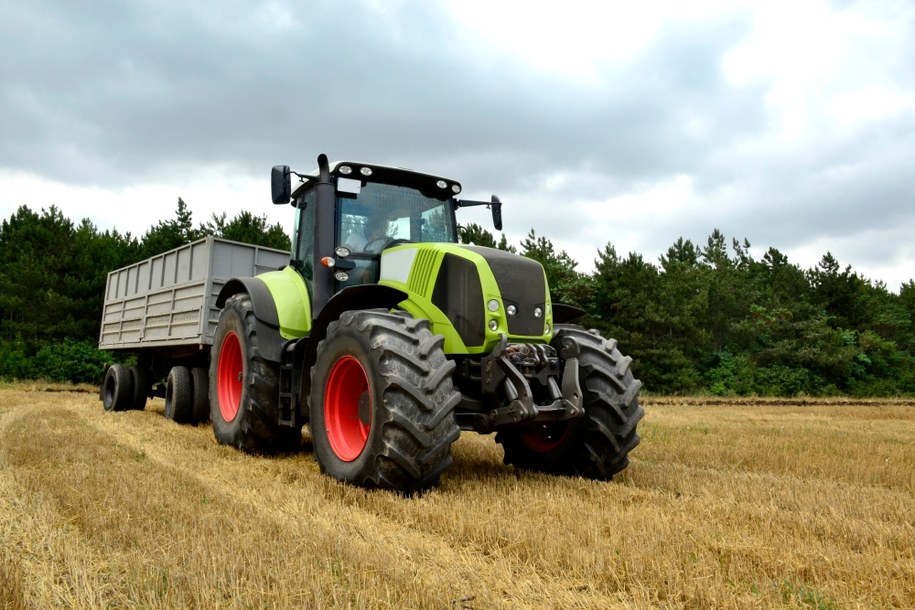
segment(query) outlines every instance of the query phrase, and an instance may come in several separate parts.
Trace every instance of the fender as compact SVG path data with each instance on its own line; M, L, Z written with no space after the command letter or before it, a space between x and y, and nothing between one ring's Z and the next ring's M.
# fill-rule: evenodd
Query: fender
M354 285L343 289L334 295L323 308L314 323L307 342L307 346L303 355L302 370L307 372L313 366L316 360L318 343L325 338L328 325L339 317L344 311L357 309L364 310L376 308L393 309L401 302L408 298L408 294L401 290L387 286L377 284Z
M216 306L222 308L229 297L239 293L245 292L250 295L254 309L255 320L257 335L257 343L255 348L260 356L272 362L280 363L283 340L280 334L280 323L274 299L265 282L257 277L245 277L243 278L234 278L227 282L220 291L216 301Z

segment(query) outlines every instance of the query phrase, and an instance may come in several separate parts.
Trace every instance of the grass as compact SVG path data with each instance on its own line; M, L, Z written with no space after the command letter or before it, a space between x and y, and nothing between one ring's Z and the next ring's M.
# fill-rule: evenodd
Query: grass
M455 463L438 489L414 498L348 487L321 475L310 451L272 458L249 456L216 444L208 426L179 426L162 418L162 400L152 401L145 412L104 413L96 394L13 385L0 387L0 608L476 608L907 608L915 606L915 406L903 401L749 401L646 398L642 437L629 469L610 484L517 472L501 463L501 451L491 438L466 433L454 446Z

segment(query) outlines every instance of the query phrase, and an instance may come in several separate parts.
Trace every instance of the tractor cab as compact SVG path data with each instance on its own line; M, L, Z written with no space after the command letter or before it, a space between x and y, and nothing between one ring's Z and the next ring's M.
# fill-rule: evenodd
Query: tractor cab
M494 222L498 217L497 228L501 228L501 204L495 196L491 202L462 201L455 197L463 190L457 181L400 168L349 162L327 163L326 158L319 158L319 168L307 175L297 174L286 166L275 166L272 173L273 202L279 204L292 203L296 209L291 265L301 272L315 301L315 315L331 295L348 286L378 282L381 252L404 243L458 243L455 210L462 206L487 205L492 207ZM291 175L297 176L302 182L294 191L291 187Z

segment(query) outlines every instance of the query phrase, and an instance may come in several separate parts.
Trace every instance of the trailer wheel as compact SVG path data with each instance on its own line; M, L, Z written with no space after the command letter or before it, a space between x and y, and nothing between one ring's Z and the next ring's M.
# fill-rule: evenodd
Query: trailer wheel
M540 424L523 429L499 431L495 440L503 445L505 463L531 470L603 480L608 480L628 466L629 452L637 446L640 440L635 428L645 414L638 402L638 394L642 385L633 375L629 368L631 358L622 356L615 341L573 325L558 326L552 345L562 352L564 342L573 341L579 345L579 380L584 396L585 416L579 419L549 424Z
M125 366L121 364L113 364L107 370L102 384L101 395L103 406L105 411L122 411L131 408L133 398L130 374Z
M239 293L228 298L219 318L210 359L209 382L210 417L217 442L251 452L272 452L293 450L301 442L301 428L282 427L278 423L279 370L277 365L260 357L256 349L258 340L252 301L248 293Z
M149 375L147 369L139 366L132 366L128 369L131 381L132 397L130 409L139 410L144 410L147 402L149 387Z
M173 366L169 372L166 384L165 407L165 417L178 423L191 423L193 414L193 399L191 374L187 367L181 366Z
M444 339L431 333L428 322L400 315L363 311L349 311L328 326L327 337L319 343L316 363L311 372L310 425L315 454L322 471L339 480L357 485L408 492L421 490L438 484L441 475L452 463L451 446L460 434L453 415L461 394L454 389L451 377L455 364L445 358L442 348Z
M192 402L192 420L194 424L205 422L209 420L210 413L209 398L209 381L208 370L203 367L193 367L191 371L193 393Z

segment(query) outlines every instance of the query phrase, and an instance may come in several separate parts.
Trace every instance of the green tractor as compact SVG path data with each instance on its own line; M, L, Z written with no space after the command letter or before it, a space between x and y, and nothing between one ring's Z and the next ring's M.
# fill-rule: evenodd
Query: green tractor
M538 262L496 249L459 244L455 212L461 207L489 205L497 231L501 229L501 203L495 195L490 202L460 200L461 185L453 180L385 166L348 162L332 164L321 154L317 170L305 176L280 165L272 169L272 197L275 204L291 204L297 212L290 264L283 269L227 281L216 302L221 309L210 357L210 415L217 441L255 452L292 449L300 442L302 426L308 424L320 470L336 479L361 486L412 492L434 486L452 463L451 446L463 429L492 434L504 449L506 463L525 469L605 480L626 468L630 451L639 443L636 427L644 413L637 400L641 386L614 341L569 323L583 311L551 301L543 268ZM293 191L292 175L301 181Z

